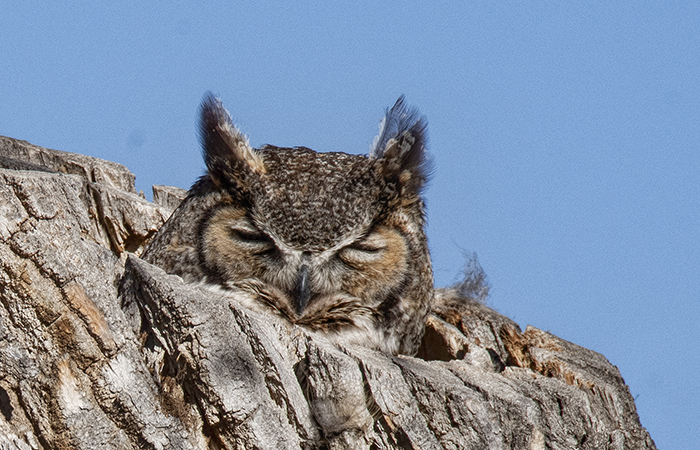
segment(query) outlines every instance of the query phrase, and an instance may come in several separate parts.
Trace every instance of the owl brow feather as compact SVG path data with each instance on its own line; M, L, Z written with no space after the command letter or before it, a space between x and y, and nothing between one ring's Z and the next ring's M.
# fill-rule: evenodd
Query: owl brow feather
M211 92L207 92L202 101L200 109L201 113L199 127L199 133L203 154L208 171L215 181L224 174L235 175L248 170L260 174L265 172L265 166L262 158L249 144L246 136L233 125L230 113L224 108L220 99L214 96Z
M417 139L422 141L424 137L426 118L421 115L417 109L405 106L405 98L402 94L391 109L387 109L384 116L380 122L379 129L379 134L375 137L371 146L369 156L376 159L384 157L387 146L390 140L398 138L407 131Z
M428 180L432 167L426 152L427 128L427 120L414 108L405 107L403 95L396 103L386 114L380 125L380 133L375 139L370 151L370 158L378 160L382 168L382 174L390 187L401 193L405 201L410 201L414 194L418 194Z

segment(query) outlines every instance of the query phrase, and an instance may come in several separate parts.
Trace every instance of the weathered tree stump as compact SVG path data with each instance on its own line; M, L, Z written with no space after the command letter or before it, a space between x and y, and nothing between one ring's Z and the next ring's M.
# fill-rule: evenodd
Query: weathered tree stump
M134 176L123 166L89 157L42 148L0 136L0 224L0 449L145 449L384 448L565 449L655 449L654 443L639 421L633 400L618 370L601 355L529 326L523 333L514 322L474 300L466 286L440 291L418 357L392 357L360 347L338 348L322 337L273 317L246 310L233 298L190 285L137 258L144 246L170 214L185 191L157 186L154 205L135 193Z

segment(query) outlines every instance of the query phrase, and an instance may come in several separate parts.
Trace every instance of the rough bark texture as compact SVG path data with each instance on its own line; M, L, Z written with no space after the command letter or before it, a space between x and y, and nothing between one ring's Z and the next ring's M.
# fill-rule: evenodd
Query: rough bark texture
M268 448L559 449L655 449L654 443L640 424L632 397L620 374L603 356L530 326L523 333L514 322L455 290L441 290L418 357L393 357L361 348L338 348L321 337L277 319L245 310L234 299L189 285L136 257L185 193L175 188L154 187L154 205L135 193L132 174L123 166L89 157L40 148L19 140L0 138L0 198L0 449L264 449Z

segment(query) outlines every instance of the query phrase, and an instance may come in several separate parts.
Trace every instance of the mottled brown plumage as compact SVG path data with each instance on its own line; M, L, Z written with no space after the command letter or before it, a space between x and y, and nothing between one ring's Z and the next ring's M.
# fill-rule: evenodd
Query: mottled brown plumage
M326 335L335 342L359 344L390 353L414 354L423 333L425 320L433 298L432 272L424 229L424 208L421 192L426 180L425 119L404 106L402 97L386 114L379 133L368 156L339 153L318 153L307 148L249 147L246 137L233 127L230 117L219 100L208 94L201 105L200 134L207 171L147 248L142 258L186 280L225 290L248 307L281 315L292 323Z

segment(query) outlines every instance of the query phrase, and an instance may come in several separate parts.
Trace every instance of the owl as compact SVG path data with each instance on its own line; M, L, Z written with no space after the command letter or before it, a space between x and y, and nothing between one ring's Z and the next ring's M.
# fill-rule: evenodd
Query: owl
M362 345L390 354L414 354L419 345L433 297L433 279L425 231L424 201L420 195L429 173L426 151L426 120L415 110L405 106L403 96L386 113L368 156L333 152L317 152L305 147L284 148L267 145L257 149L250 147L246 136L233 126L231 118L219 99L207 93L201 103L199 130L206 172L190 189L187 196L146 249L142 258L191 283L199 283L227 293L250 309L278 315L289 322L324 335L336 343Z

